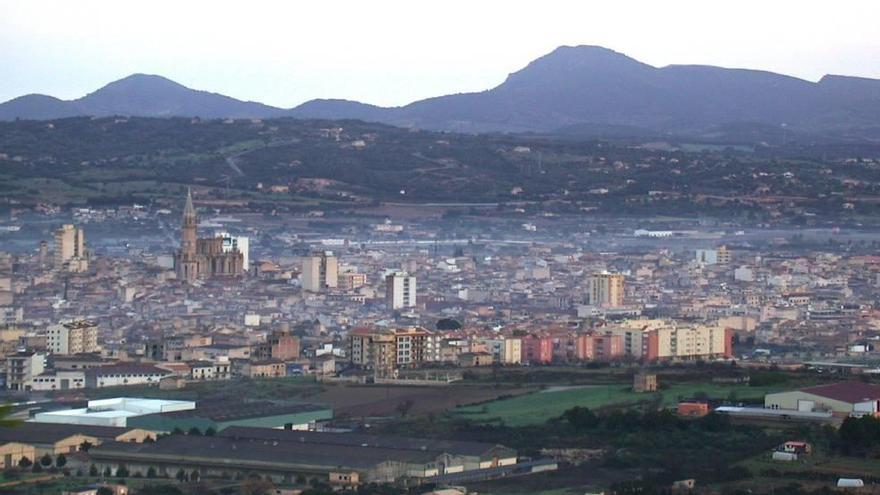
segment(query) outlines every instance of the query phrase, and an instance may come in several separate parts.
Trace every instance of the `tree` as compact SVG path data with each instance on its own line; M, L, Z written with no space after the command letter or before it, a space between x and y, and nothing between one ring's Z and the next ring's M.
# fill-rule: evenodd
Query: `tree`
M13 404L7 403L0 406L0 428L9 428L18 425L21 421L17 419L13 419L11 416L13 412Z
M577 406L567 410L563 413L562 418L578 431L596 428L599 424L599 419L595 413L588 408Z
M246 495L264 495L275 486L272 483L260 478L249 478L241 484L241 492Z
M146 477L149 478L155 478L157 475L156 471L154 467L150 466L147 471L146 473Z
M175 475L175 477L178 481L183 482L187 480L187 474L183 469L179 469Z
M94 477L95 477L99 476L99 472L97 466L93 464L92 463L89 469L89 476Z
M196 427L193 427L189 429L187 433L189 435L201 436L202 434L201 430L200 429Z
M84 452L88 452L92 445L89 441L83 441L79 446L79 450L80 450Z
M130 473L129 472L127 468L124 464L120 464L117 466L116 473L116 477L123 478L128 477Z
M40 464L44 467L48 467L52 465L53 464L53 460L51 456L47 453L42 456L40 460Z
M110 466L108 466L104 469L103 474L103 475L106 479L107 478L112 476L112 470Z
M213 436L216 434L216 430L214 428L210 427L206 429L204 433L204 436Z
M57 455L55 462L57 467L61 468L65 466L67 461L66 458L63 453Z
M19 460L18 466L22 468L26 468L30 467L33 463L32 462L28 457L24 456Z

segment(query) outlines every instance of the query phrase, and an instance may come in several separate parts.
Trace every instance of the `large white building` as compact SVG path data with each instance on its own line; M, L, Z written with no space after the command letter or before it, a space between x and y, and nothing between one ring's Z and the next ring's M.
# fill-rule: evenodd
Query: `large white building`
M143 398L123 398L115 398L89 401L86 408L62 410L37 413L31 421L41 423L53 423L83 425L126 427L128 418L152 414L191 410L196 409L196 403L192 401L147 399Z
M416 305L417 290L416 277L410 275L406 272L396 272L386 276L386 302L388 309L393 310L415 307Z

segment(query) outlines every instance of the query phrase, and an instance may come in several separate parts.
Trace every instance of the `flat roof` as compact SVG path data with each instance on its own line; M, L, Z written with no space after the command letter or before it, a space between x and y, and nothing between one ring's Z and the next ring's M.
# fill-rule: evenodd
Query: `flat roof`
M192 401L121 397L89 401L86 408L65 409L38 413L32 421L39 423L41 419L68 419L73 420L77 418L125 418L158 413L166 413L196 408L196 403Z

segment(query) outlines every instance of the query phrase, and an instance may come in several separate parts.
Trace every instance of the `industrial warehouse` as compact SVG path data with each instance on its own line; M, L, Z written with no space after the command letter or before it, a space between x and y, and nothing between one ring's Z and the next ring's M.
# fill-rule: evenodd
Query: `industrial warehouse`
M449 474L474 474L474 479L504 476L506 467L512 473L517 467L517 452L501 445L481 443L367 435L361 434L279 430L263 428L229 427L214 436L172 435L151 443L106 442L89 452L92 461L102 470L109 468L112 472L124 465L129 472L145 474L151 469L159 475L173 476L178 470L197 471L200 476L234 478L248 477L255 474L281 482L289 482L301 476L324 481L337 485L355 485L368 482L391 482L415 484ZM540 470L548 467L542 464Z

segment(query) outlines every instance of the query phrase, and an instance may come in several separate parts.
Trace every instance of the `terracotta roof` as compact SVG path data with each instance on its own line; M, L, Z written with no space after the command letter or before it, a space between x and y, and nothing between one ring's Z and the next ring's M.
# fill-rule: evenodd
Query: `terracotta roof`
M844 382L834 384L817 386L800 389L804 392L848 403L853 403L864 402L872 400L880 400L880 386L861 382Z

